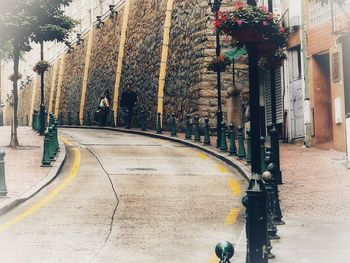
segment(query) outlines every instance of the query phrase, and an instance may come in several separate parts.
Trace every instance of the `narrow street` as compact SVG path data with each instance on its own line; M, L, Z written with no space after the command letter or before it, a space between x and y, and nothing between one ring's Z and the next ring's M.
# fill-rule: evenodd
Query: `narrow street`
M99 130L63 129L60 135L65 140L68 154L64 168L57 179L36 196L0 218L0 244L1 262L138 262L213 262L215 245L222 240L227 240L236 245L245 241L244 228L244 210L241 204L241 198L247 188L246 183L235 170L215 159L192 148L171 142L118 132Z

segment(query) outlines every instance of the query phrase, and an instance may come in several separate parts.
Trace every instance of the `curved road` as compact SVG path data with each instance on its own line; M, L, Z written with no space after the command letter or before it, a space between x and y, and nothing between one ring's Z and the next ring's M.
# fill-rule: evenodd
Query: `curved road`
M119 263L196 262L218 262L213 253L216 243L221 240L228 240L235 244L240 243L239 247L244 247L243 215L244 211L241 205L241 195L245 193L246 183L237 172L216 159L192 148L171 142L118 132L99 130L66 129L61 131L61 137L65 139L68 153L64 168L56 180L33 198L6 214L0 217L0 248L1 262L115 262Z

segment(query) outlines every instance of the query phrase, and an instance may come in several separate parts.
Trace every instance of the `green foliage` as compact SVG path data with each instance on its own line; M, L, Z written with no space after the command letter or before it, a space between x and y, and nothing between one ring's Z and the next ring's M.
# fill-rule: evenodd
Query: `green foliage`
M246 4L241 1L236 1L234 10L230 11L220 12L217 13L216 18L214 22L216 27L222 32L233 37L238 43L237 47L242 47L247 42L254 42L273 41L277 47L282 48L287 45L288 33L284 28L280 26L278 17L275 16L266 9L266 7L260 6L251 6Z
M37 64L33 67L33 71L39 74L39 75L43 73L48 70L50 66L49 62L48 62L44 60L40 60L40 61L36 63Z
M227 57L223 56L225 55L221 55L218 57L213 58L213 60L208 64L207 68L209 71L218 72L223 72L226 68L227 66L231 64L231 60Z
M12 41L13 46L18 48L20 50L26 52L30 50L30 43L31 41L39 43L46 41L52 41L56 40L60 42L64 41L67 38L70 31L75 25L75 21L69 17L65 15L63 7L69 5L73 0L2 0L0 14L0 47L2 50L7 42Z

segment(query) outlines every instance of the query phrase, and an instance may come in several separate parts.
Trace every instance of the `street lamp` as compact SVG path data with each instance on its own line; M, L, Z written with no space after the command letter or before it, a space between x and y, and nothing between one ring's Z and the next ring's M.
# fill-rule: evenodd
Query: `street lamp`
M217 120L217 148L219 148L221 139L221 123L223 119L222 107L221 102L221 74L219 69L217 72L217 83L218 99ZM218 12L219 12L222 0L208 0L208 4L214 14L216 20L218 17ZM219 57L221 52L220 38L219 34L219 30L220 29L216 28L216 56Z
M273 156L273 162L276 166L276 180L278 184L282 184L282 174L280 168L280 159L279 138L279 134L278 130L276 130L277 121L276 106L276 93L275 74L275 70L271 68L270 73L270 83L271 109L272 127L270 131L271 145ZM273 2L272 0L268 0L268 8L269 12L273 13Z

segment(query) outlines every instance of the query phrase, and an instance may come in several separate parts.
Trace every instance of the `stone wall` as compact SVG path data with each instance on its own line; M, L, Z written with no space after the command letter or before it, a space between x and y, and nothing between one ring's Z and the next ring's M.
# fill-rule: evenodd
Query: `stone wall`
M183 125L183 117L187 112L193 117L199 114L202 124L204 117L209 117L211 126L216 127L217 97L216 74L207 70L207 64L215 55L215 32L213 24L213 15L206 0L189 0L185 1L174 1L170 33L170 38L164 98L164 110L163 127L169 128L171 112L176 112L180 129ZM149 128L154 128L156 120L158 82L159 78L162 44L167 0L131 0L124 55L120 89L119 94L121 95L127 82L131 83L138 95L138 102L135 109L134 126L139 127L140 117L140 110L146 110ZM112 100L113 98L121 30L123 18L123 10L119 10L116 19L105 19L105 23L100 29L94 28L94 32L87 85L85 109L85 121L88 111L92 117L98 106L101 95L108 89ZM83 76L88 41L86 36L83 44L75 48L73 52L66 55L64 72L59 111L63 113L64 121L67 124L67 111L71 110L73 123L75 124L80 105ZM241 107L239 98L236 91L235 96L228 96L227 90L232 88L232 68L228 68L226 72L222 73L222 105L225 121L237 124L241 123L240 114ZM236 60L235 67L236 90L248 85L247 67L244 61ZM45 98L46 107L48 108L52 75L47 72L45 80L46 87ZM222 53L230 49L230 40L221 35ZM124 125L123 114L119 106L118 113L118 125ZM233 6L233 0L227 0L222 2L223 9ZM57 91L58 77L55 84L54 105ZM36 109L38 105L40 92L38 87ZM59 64L56 72L58 76Z
M166 79L164 107L165 127L169 126L170 122L170 113L175 112L178 119L180 130L183 125L184 117L187 114L195 115L199 114L198 107L202 76L202 70L204 62L203 54L207 37L206 22L208 18L207 9L207 2L203 8L203 0L193 0L189 1L174 1L172 17L172 25L170 33L170 40L168 60L168 67Z
M165 18L166 0L133 0L130 7L128 28L127 32L125 50L123 65L123 72L120 91L121 95L127 82L130 82L138 94L138 102L135 108L134 119L134 126L139 127L140 117L140 111L144 109L147 115L149 128L155 128L157 105L157 92L160 68L161 52L164 22ZM118 123L123 125L123 115L119 109L119 118Z
M74 51L70 53L66 54L65 63L64 75L61 90L60 103L59 112L62 113L63 121L64 124L67 124L68 120L68 111L72 112L71 113L72 122L77 125L77 112L79 112L80 103L81 97L81 91L83 80L83 76L87 43L87 38L85 38L82 44L74 47Z
M110 18L106 19L104 25L98 29L94 29L94 33L92 46L91 57L87 87L87 93L85 107L85 117L89 111L92 117L95 111L96 111L100 101L101 96L107 91L109 91L111 108L113 103L114 89L117 65L119 44L123 14L123 10L119 10L116 18L112 19Z
M30 118L32 118L30 111L32 96L33 87L33 83L28 83L30 84L26 84L19 92L18 112L18 116L19 124L20 126L27 125L27 117Z

